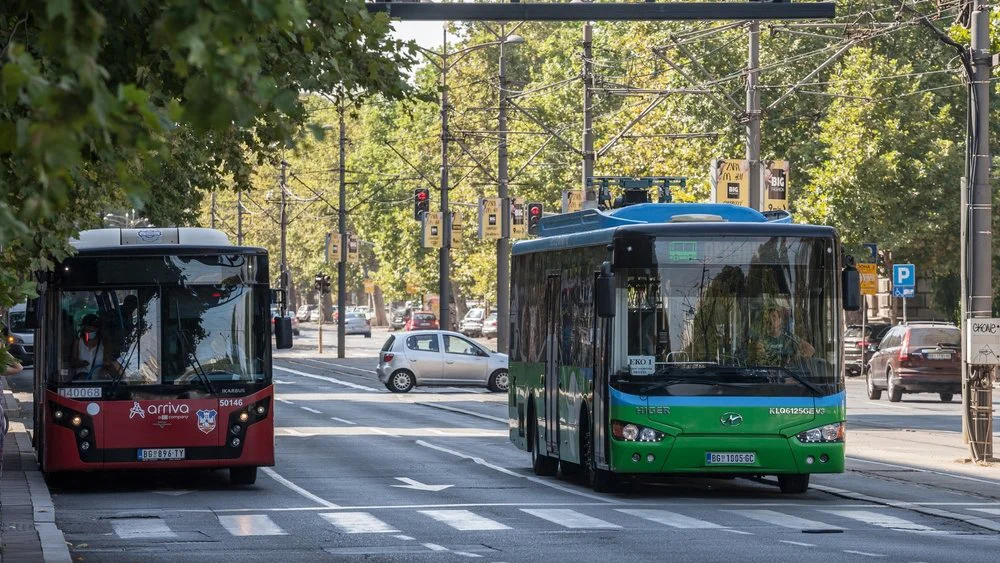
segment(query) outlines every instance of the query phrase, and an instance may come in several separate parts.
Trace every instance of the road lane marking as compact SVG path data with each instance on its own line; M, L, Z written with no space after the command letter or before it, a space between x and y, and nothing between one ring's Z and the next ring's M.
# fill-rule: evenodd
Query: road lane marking
M792 529L807 530L842 530L843 528L808 519L769 510L726 510L729 512L752 519L778 526Z
M982 512L993 515L1000 515L1000 508L969 508L969 510L975 511Z
M815 547L815 544L806 543L804 542L800 542L789 540L777 540L781 543L783 543L803 547Z
M726 527L714 523L701 520L665 510L641 509L615 509L617 511L650 521L679 529L717 529Z
M521 511L570 529L620 529L621 526L568 509L521 509Z
M740 530L738 530L727 528L721 528L719 531L737 534L742 535L753 535L752 533Z
M275 400L279 402L281 402L285 404L294 405L294 402L291 401L280 397L276 397Z
M433 551L440 552L449 551L448 549L440 545L431 543L424 543L423 546Z
M322 414L321 411L308 407L302 406L300 408L306 411L317 414Z
M880 465L884 466L910 470L917 472L927 473L959 479L992 485L996 485L997 481L984 480L957 474L926 469L912 466L889 463L858 458L847 456L846 459L853 461Z
M320 515L330 523L345 533L351 534L366 533L398 533L399 531L381 520L366 512L338 512L336 513L324 513Z
M359 368L352 366L319 360L308 358L301 358L308 361L328 366L344 369L352 370L368 374L376 374L376 371L371 369Z
M346 424L351 425L355 425L357 424L353 422L348 420L336 417L331 417L331 420L333 420Z
M394 538L405 541L411 541L415 540L415 538L405 535L395 535Z
M308 491L289 480L283 477L269 467L260 467L262 471L273 479L301 496L310 500L327 508L339 508L339 506L320 497Z
M871 525L901 531L932 532L937 530L930 527L893 516L866 510L821 510L824 512L865 523Z
M421 510L420 513L460 531L477 531L508 530L510 527L488 518L479 515L467 510Z
M473 416L479 418L503 423L505 426L509 424L509 419L476 412L468 410L445 405L416 402L414 404L426 407L453 412L466 415Z
M533 476L524 475L511 470L486 461L482 458L463 453L458 451L431 444L422 440L417 440L415 444L461 458L470 460L477 464L514 477L526 479L535 483L567 493L603 502L609 504L620 504L623 502L616 499L610 498L573 489L554 482Z
M871 557L885 557L885 554L879 554L867 552L852 550L843 550L844 553L854 554L859 555Z
M330 377L318 375L279 366L272 366L273 369L309 378L325 381L346 387L371 392L379 392L377 389L370 387L353 383Z
M273 522L269 516L260 514L252 514L248 515L220 515L218 518L220 522L232 536L266 536L287 535L287 532Z
M159 539L174 538L178 536L159 518L120 518L112 520L112 526L117 536L122 539Z

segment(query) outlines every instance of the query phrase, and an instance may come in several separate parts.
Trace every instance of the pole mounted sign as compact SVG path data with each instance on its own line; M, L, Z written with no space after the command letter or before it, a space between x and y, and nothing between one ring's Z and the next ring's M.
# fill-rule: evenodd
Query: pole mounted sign
M967 351L968 363L974 365L1000 365L1000 319L994 318L973 318L967 320Z
M878 282L877 275L877 265L870 263L858 263L856 266L859 272L861 284L860 285L862 295L876 295L877 293Z
M717 159L712 161L710 172L710 179L714 195L713 199L717 203L729 203L746 207L749 206L749 161L742 159Z
M761 171L763 176L761 184L764 192L764 211L788 210L788 186L789 164L786 160L772 160L762 162Z
M915 275L915 266L912 264L897 264L893 266L893 297L913 298L915 294L915 286L916 282Z
M502 234L501 215L501 198L481 198L479 206L479 238L484 239L495 240L501 238Z

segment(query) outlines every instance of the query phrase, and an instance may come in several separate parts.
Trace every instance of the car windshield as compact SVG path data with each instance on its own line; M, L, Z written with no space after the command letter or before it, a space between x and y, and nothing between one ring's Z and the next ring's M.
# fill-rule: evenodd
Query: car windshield
M844 334L846 338L859 338L862 334L862 330L861 326L852 325L852 326L847 327ZM864 332L867 336L871 334L871 328L866 326Z
M466 316L466 319L473 320L477 320L483 318L484 310L472 309L474 310L470 310Z
M22 310L17 311L11 311L9 314L9 330L14 333L25 333L30 332L26 325L26 313Z

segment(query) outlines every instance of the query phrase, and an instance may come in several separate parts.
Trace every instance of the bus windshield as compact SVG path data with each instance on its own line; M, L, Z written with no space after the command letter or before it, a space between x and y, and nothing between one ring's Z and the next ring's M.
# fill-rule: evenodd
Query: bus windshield
M647 381L661 394L770 394L823 395L840 390L836 297L834 243L833 239L776 237L740 238L718 238L656 239L650 268L624 268L620 297L625 314L619 322L625 323L624 357L618 376L631 381Z
M56 373L60 385L103 381L123 385L199 385L212 390L212 382L260 382L265 380L266 311L256 311L252 286L233 284L226 285L168 286L71 290L59 291L58 366Z

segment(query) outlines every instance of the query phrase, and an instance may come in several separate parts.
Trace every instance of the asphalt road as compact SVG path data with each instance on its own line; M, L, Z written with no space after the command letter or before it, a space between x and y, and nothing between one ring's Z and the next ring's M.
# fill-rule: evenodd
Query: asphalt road
M995 561L1000 535L955 519L934 514L937 509L1000 523L1000 502L955 490L908 483L854 464L844 475L814 477L814 488L802 496L782 496L772 483L743 480L689 479L633 486L617 494L597 494L569 478L536 478L529 469L530 457L507 442L506 396L472 388L417 389L406 395L392 395L377 382L371 369L384 337L348 337L349 357L338 360L330 349L320 359L308 350L313 333L308 325L295 350L279 353L275 365L278 464L261 472L255 487L231 487L226 472L89 473L70 485L52 489L58 526L64 531L75 561L461 560L479 558L489 561L755 560L918 561ZM849 381L851 425L911 425L936 429L953 429L959 403L867 401L859 381ZM14 382L25 393L23 376Z

